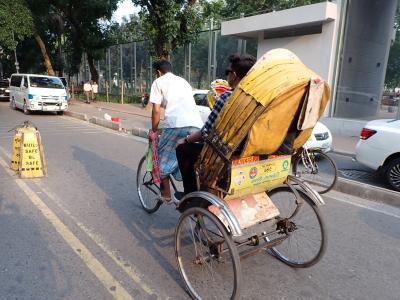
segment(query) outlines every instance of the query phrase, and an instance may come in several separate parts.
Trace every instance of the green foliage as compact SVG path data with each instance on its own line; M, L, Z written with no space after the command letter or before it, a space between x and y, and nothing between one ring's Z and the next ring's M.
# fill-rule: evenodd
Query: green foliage
M129 18L125 17L124 16L122 24L116 23L118 22L113 22L110 26L107 32L108 38L112 44L127 43L133 41L140 41L144 40L144 31L140 17L136 14L133 15L129 16Z
M205 0L201 0L200 3L202 5L203 11L203 17L206 21L212 18L217 22L221 21L222 17L222 12L225 8L226 4L224 0L217 0L211 1Z
M141 7L139 15L142 21L144 39L149 39L151 43L153 55L160 57L168 57L171 51L177 47L189 42L193 42L201 29L203 22L201 16L201 7L192 0L187 1L181 0L160 0L156 1L146 0L131 0L134 4Z
M396 21L397 19L396 26L396 37L394 42L391 48L390 47L390 52L387 67L385 80L385 84L387 88L391 88L400 87L400 30L398 25L399 23L398 22L400 14L399 15L399 10L397 10Z
M25 0L0 0L0 46L7 49L15 49L18 42L22 40L28 36L32 33L32 28L33 24L32 17L31 13L26 4ZM15 38L13 38L13 31L14 35Z
M63 21L65 42L63 46L65 46L67 62L67 72L72 75L78 71L82 54L84 51L88 54L90 69L94 80L97 80L97 72L92 61L104 58L105 49L113 43L113 41L108 33L112 24L106 21L111 19L112 12L117 8L118 0L105 0L87 1L65 0L54 0L51 2L60 15Z
M387 67L386 74L385 83L388 88L391 88L400 87L400 41L396 40L390 51L389 59Z

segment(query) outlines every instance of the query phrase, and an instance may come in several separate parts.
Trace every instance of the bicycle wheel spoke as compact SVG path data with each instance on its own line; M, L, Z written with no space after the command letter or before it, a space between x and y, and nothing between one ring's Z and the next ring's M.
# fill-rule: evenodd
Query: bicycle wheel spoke
M146 157L143 157L140 162L138 167L137 174L137 180L136 178L138 196L142 206L145 211L149 213L152 213L158 210L162 202L159 199L160 189L157 185L153 183L151 172L146 171Z
M335 164L329 156L317 150L305 150L299 155L301 156L294 161L293 170L295 175L308 183L319 193L324 193L330 190L334 185L337 179L337 169Z
M194 208L184 212L179 221L176 231L176 252L179 269L189 291L193 298L198 299L229 299L236 294L236 289L238 282L238 274L239 259L234 245L223 226L217 218L209 212L203 209L198 208ZM188 243L185 235L190 235L189 239L193 243ZM224 249L228 249L223 253L220 251Z
M297 205L296 194L288 187L283 187L269 193L270 199L278 206L282 220L277 223L282 235L287 233L287 239L278 245L272 248L272 252L281 260L290 266L299 267L307 267L316 263L322 256L325 250L325 243L323 222L316 207L305 193L299 190L297 192L302 199L302 204L295 215L292 214L294 210L293 205L285 205L285 203ZM289 207L291 207L286 211L283 209Z

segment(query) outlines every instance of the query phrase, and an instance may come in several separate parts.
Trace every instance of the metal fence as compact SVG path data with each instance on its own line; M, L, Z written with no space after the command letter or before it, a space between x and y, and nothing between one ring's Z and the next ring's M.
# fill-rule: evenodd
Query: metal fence
M211 81L218 78L225 78L225 70L228 65L228 56L233 53L246 53L256 56L257 52L257 40L242 40L237 38L221 36L219 28L202 32L196 41L174 50L170 56L174 74L184 77L194 88L201 89L208 89ZM96 62L96 67L99 73L99 93L121 96L121 93L126 96L139 95L149 91L151 84L154 79L152 69L152 58L149 51L149 41L134 41L130 43L114 45L106 49L102 59ZM80 73L74 77L75 86L79 87L91 77L87 60L85 55L83 55Z

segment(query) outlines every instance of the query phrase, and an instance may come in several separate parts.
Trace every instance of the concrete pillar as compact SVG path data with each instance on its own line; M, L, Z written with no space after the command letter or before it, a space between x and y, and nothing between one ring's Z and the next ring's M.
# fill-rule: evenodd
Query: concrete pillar
M383 91L386 69L391 42L393 35L394 20L397 4L397 0L349 0L348 5L343 50L341 57L341 64L338 85L335 112L335 117L346 118L356 118L365 119L372 118L377 115Z

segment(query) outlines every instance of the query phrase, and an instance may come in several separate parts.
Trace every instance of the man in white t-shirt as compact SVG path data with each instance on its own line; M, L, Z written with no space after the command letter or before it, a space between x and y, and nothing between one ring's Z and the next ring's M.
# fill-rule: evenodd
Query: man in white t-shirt
M157 132L160 122L160 114L161 106L165 108L165 117L162 123L163 132L160 138L158 153L161 177L161 200L167 202L171 202L171 195L169 179L171 173L176 179L181 180L181 177L175 152L176 142L201 128L203 124L197 107L192 94L192 89L189 83L184 79L172 73L172 67L170 61L162 60L153 63L153 69L157 77L151 87L150 98L149 100L152 104L152 131Z
M98 85L96 81L93 81L91 88L92 86L92 100L95 102L97 99L98 89Z
M89 105L90 101L92 92L92 88L91 81L87 81L84 85L84 87L83 87L86 98L86 103L88 103Z

